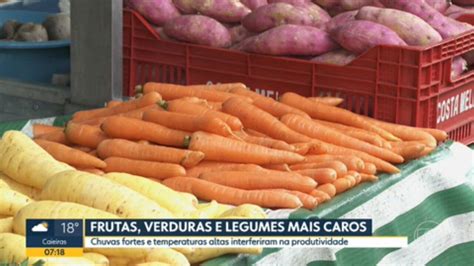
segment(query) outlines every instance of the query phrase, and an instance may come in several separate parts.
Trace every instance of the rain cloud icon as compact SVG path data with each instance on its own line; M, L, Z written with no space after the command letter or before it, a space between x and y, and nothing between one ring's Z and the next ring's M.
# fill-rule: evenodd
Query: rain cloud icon
M43 222L41 223L36 225L32 228L32 232L47 232L48 230L48 224L47 222Z

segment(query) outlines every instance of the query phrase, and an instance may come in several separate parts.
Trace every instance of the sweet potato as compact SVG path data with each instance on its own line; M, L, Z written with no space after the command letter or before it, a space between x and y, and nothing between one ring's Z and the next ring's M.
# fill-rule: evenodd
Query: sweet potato
M260 7L268 4L268 1L266 0L241 0L242 5L243 4L251 10L254 10Z
M457 21L451 18L445 16L432 7L423 0L399 0L395 1L391 0L380 0L382 4L389 8L397 9L411 13L421 18L431 25L435 30L439 32L444 39L451 37L456 36L473 28L471 25Z
M164 32L169 36L175 39L192 43L206 45L214 47L227 47L231 45L231 37L229 32L226 27L214 19L200 15L184 15L169 21L164 27Z
M375 0L341 0L340 3L340 4L343 9L348 11L357 10L365 6L369 6L374 5Z
M451 1L447 0L426 0L424 1L438 11L442 13L444 13L449 7L451 3ZM474 2L471 0L471 4L473 4Z
M192 14L196 13L196 9L194 7L194 0L172 0L175 6L184 14Z
M373 47L380 45L407 45L396 33L386 26L369 21L360 21L356 20L348 23L336 29L331 32L331 37L347 50L359 54L363 53Z
M230 37L231 35L232 44L234 44L238 43L247 38L255 35L255 33L249 32L244 26L240 25L236 26L235 26L229 29Z
M242 25L248 30L252 32L262 32L274 27L286 24L301 25L306 25L310 26L312 24L312 20L309 14L301 8L298 8L292 5L285 3L276 3L260 7L245 17L242 21Z
M457 20L457 19L461 17L461 16L468 15L474 16L474 9L469 9L455 5L451 5L445 12L444 15Z
M340 65L346 65L353 61L356 57L356 55L346 50L342 49L338 50L337 50L326 53L311 59L312 62L329 64Z
M174 6L171 0L130 0L129 5L140 13L147 19L152 23L156 25L164 25L167 21L180 16L178 9Z
M451 73L451 78L454 79L458 78L462 73L468 69L468 64L466 60L462 57L460 56L453 58Z
M297 25L282 25L255 36L247 39L242 42L241 49L248 52L275 55L319 55L336 49L338 46L329 36L326 32L314 27Z
M378 23L386 26L396 32L408 45L421 46L437 43L442 41L441 35L427 23L420 18L410 13L394 9L372 7L368 6L360 9L355 18L359 20L366 20Z
M238 0L193 0L194 4L194 8L201 14L211 17L221 22L232 23L240 22L245 16L252 11L248 8Z
M320 28L331 19L330 15L323 9L317 5L308 0L270 0L269 3L285 3L290 4L300 9L303 9L303 11L308 13L311 17L313 21L310 25Z
M355 20L355 16L356 16L358 12L356 9L355 11L351 11L345 12L333 17L326 25L326 31L330 33L331 32L337 28L347 23Z
M315 0L312 2L314 2L320 6L326 9L334 7L340 5L341 0Z

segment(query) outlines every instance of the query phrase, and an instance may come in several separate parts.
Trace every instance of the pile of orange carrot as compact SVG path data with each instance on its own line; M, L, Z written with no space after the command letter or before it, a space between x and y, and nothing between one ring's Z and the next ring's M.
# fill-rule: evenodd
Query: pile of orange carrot
M315 208L320 204L364 182L376 181L378 172L393 173L400 172L395 165L427 155L434 150L437 144L447 138L447 134L441 130L408 127L379 121L337 107L343 100L338 98L304 97L294 93L284 93L278 101L253 92L242 83L185 86L157 83L148 83L138 89L140 97L126 102L113 101L103 108L76 112L65 128L34 124L35 141L57 159L82 170L100 174L107 172L124 172L151 178L178 191L192 193L201 199L236 205L250 203L269 208Z

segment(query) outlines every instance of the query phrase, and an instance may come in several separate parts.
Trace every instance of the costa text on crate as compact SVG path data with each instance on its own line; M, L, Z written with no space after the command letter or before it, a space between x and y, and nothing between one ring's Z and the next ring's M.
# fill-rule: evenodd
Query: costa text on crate
M438 114L437 123L440 123L460 114L468 111L474 108L474 95L471 88L467 90L462 92L438 103Z

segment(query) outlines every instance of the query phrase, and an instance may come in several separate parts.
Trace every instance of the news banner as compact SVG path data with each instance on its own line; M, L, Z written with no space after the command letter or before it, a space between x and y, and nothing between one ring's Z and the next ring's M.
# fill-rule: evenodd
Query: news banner
M34 220L27 220L27 256L52 256L69 257L82 256L83 248L156 248L169 247L173 248L194 247L207 248L244 247L286 248L291 247L313 247L392 248L407 247L407 237L399 236L373 236L372 231L372 220L368 219L324 220L316 219L302 220L260 219L250 220L190 220L186 219L178 220L95 220L91 219L83 220Z

